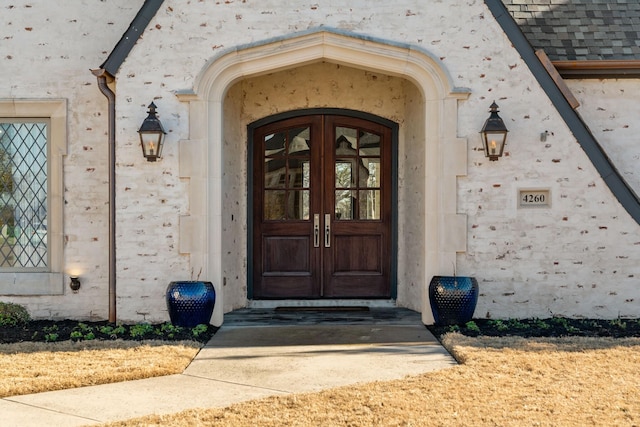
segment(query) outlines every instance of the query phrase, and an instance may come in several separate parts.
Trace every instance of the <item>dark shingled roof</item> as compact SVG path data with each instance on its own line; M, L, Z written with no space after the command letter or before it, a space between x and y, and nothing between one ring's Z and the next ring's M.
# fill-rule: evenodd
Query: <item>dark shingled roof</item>
M640 60L640 0L502 0L505 5L522 30L534 49L543 49L552 61L608 60Z

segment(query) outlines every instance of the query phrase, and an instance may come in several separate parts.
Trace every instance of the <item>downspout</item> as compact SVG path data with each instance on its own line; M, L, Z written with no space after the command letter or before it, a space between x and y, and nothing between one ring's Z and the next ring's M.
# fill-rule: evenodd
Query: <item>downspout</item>
M109 151L108 155L109 173L109 323L115 323L117 318L116 315L116 246L115 229L116 225L115 221L116 217L115 202L116 187L115 164L115 93L108 86L107 81L107 77L114 78L102 68L91 71L97 78L98 87L108 100L108 139Z

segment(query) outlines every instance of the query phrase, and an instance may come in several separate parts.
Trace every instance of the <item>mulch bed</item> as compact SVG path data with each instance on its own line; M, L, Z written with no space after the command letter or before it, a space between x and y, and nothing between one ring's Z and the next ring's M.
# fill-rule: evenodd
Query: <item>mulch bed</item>
M181 328L173 326L169 323L157 324L115 325L106 321L92 322L82 322L71 320L52 321L48 320L32 320L23 325L15 326L0 326L0 343L35 342L57 342L69 340L79 341L102 340L149 340L180 341L197 341L203 343L208 342L218 328L210 325L193 328Z
M511 319L507 320L485 319L475 319L465 325L429 326L427 327L437 338L449 332L458 332L464 335L473 337L482 336L518 336L526 338L541 337L562 337L567 336L623 338L628 337L640 337L640 319L615 319L611 320L595 319L573 319L561 317L556 317L545 319Z
M196 341L202 343L207 343L219 328L210 325L193 328L181 328L173 326L169 323L155 324L114 325L106 321L90 322L81 322L73 320L54 321L50 320L32 320L22 326L0 326L0 343L33 342L56 342L70 340L78 341L101 340L133 340ZM640 337L640 319L616 319L612 320L592 319L573 319L556 317L547 319L511 319L507 320L485 319L475 319L466 324L441 326L430 325L426 327L438 338L449 332L458 332L464 335L473 337L480 336L560 337L569 336L626 338L624 337Z

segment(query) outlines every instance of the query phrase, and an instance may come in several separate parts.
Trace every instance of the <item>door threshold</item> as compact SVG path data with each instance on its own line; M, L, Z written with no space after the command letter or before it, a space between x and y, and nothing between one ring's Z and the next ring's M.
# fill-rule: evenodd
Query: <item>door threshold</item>
M387 300L373 299L369 300L365 299L331 299L329 300L324 299L320 300L248 300L246 308L265 309L287 308L291 309L295 308L302 309L306 308L311 309L322 309L355 308L367 307L372 308L393 308L397 307L396 300L392 299Z

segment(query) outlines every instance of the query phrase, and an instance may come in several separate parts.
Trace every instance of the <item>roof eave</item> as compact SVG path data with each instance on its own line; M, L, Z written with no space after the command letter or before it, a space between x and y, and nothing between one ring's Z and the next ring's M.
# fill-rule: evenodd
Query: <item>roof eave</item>
M128 28L109 55L105 62L98 67L104 70L112 76L116 75L121 65L125 61L133 47L137 42L153 17L159 9L164 0L146 0L143 4Z
M605 79L640 78L640 60L557 60L551 62L562 77L566 79Z

